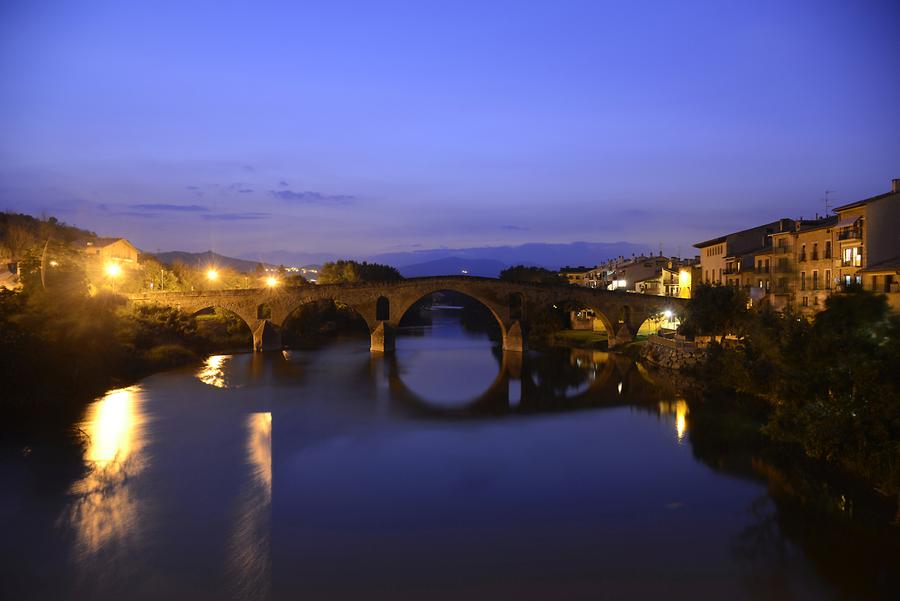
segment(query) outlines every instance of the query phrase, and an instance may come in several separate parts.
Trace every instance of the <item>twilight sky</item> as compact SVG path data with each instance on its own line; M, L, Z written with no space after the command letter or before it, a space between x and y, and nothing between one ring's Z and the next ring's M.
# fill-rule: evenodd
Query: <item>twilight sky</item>
M124 235L146 250L211 250L245 257L275 249L356 254L423 248L571 241L631 241L689 254L691 243L779 217L810 217L823 210L823 191L829 189L835 204L886 191L900 170L900 4L895 0L736 1L360 2L89 1L61 3L0 0L0 210L50 214L105 235Z

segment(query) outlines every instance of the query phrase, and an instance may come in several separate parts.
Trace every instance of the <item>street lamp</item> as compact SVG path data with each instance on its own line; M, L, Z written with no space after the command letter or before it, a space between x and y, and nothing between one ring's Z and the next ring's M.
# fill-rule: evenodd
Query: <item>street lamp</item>
M118 278L122 273L122 269L120 265L116 263L106 263L104 270L107 276L113 279Z
M211 281L215 281L219 279L219 274L217 270L213 268L211 268L207 270L206 275L207 279Z
M265 282L266 286L272 288L278 285L279 282L277 278L273 276L268 276L265 280Z
M104 265L104 270L106 275L111 281L111 287L114 294L116 292L116 288L115 284L117 279L122 275L122 267L117 263L111 262Z

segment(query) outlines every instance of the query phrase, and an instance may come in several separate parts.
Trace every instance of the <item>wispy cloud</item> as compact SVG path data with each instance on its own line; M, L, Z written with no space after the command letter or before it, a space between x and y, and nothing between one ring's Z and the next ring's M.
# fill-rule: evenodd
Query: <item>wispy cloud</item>
M205 212L209 210L208 208L200 205L181 205L161 203L149 203L147 204L138 204L128 205L132 208L141 211L159 211L182 212Z
M284 187L289 187L290 183L284 180L280 180L278 183L279 186Z
M305 204L348 204L356 201L356 197L351 195L330 195L312 191L301 191L283 190L277 191L273 190L269 193L280 200Z
M508 224L507 224L502 226L501 224L500 229L511 231L528 231L532 228Z
M202 218L206 220L217 221L234 221L257 220L268 218L270 213L260 212L245 212L243 213L214 213L202 215Z
M238 192L244 194L253 192L253 189L247 188L241 188L243 189L239 189Z

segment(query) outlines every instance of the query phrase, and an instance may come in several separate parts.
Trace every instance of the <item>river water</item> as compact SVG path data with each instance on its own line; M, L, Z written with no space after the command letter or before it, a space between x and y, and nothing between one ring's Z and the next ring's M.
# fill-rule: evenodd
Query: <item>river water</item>
M859 526L846 509L813 511L792 503L783 472L719 440L715 421L703 432L687 401L670 392L663 378L620 356L585 350L503 355L485 334L467 331L451 313L436 315L432 326L404 329L393 356L371 356L365 339L341 340L317 350L211 356L201 365L158 374L100 397L85 410L76 470L48 467L37 451L4 452L0 484L3 515L3 597L61 599L801 599L883 597L897 584L895 531Z

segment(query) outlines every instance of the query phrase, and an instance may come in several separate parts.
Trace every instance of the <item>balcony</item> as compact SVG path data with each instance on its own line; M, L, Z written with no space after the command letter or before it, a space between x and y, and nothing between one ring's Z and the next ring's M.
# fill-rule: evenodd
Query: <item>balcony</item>
M843 229L839 231L838 236L838 240L847 240L862 239L862 227L849 227Z

